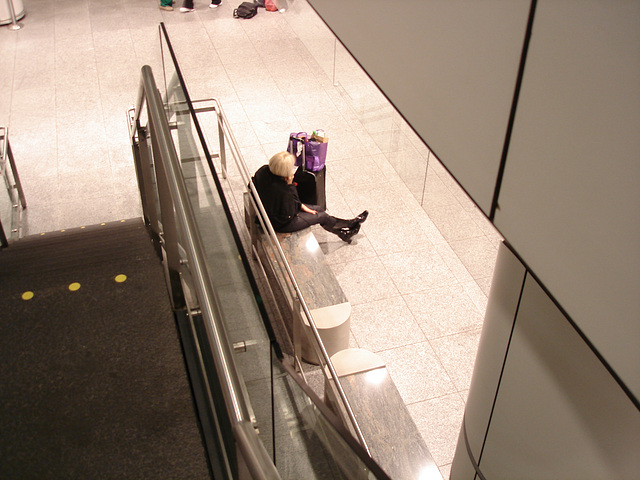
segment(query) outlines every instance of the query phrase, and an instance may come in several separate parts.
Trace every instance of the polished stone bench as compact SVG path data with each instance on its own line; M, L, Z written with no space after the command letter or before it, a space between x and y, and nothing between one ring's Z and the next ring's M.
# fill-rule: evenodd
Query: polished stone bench
M292 233L277 233L278 239L315 324L324 346L329 356L348 347L350 326L351 306L336 278L326 261L315 236L309 228L301 231ZM318 364L318 359L309 337L312 335L311 329L303 315L306 331L302 338L302 358L311 363Z
M325 349L330 356L339 351L348 348L350 327L351 306L334 274L328 264L311 228L291 233L276 233L279 243L313 319ZM244 203L245 211L245 223L251 235L252 243L268 241L255 220L255 216L249 194L245 193ZM301 350L302 358L308 362L318 364L318 358L310 338L313 334L303 314L304 321Z
M324 255L311 229L307 229L294 233L278 233L277 238L309 309L323 343L357 420L373 459L394 479L442 479L441 475L382 360L378 355L363 349L349 348L349 337L351 306L333 273L325 260ZM251 235L252 244L268 241L256 222L249 194L245 193L244 204L246 225ZM325 380L325 402L343 421L345 425L349 425L348 417L334 396L329 380ZM306 335L302 335L302 358L312 363L318 363L315 352Z
M349 348L338 352L331 356L331 361L369 449L371 456L390 477L396 479L442 479L441 475L395 384L389 375L384 361L377 355L365 349ZM328 380L325 386L325 402L339 417L346 418L346 414L341 410Z

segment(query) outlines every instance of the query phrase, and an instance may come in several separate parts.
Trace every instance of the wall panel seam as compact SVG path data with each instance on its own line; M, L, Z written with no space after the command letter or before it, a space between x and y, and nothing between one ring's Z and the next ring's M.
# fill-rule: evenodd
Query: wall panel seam
M537 4L537 0L532 0L525 34L518 73L516 81L510 114L508 123L499 167L496 179L496 185L494 189L494 193L489 216L490 221L493 223L495 219L496 210L499 209L499 196L505 168L515 118L520 91L523 79L525 66L531 37L535 12Z

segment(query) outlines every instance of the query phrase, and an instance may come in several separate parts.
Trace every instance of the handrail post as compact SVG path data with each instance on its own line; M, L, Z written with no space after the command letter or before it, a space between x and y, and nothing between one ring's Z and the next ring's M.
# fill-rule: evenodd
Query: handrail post
M7 5L10 13L11 21L12 19L12 25L8 28L15 31L16 31L22 28L22 25L17 22L12 0L6 0Z
M294 356L299 359L302 358L302 336L303 332L302 327L303 320L302 309L300 299L296 296L293 300L292 310L293 316L293 338ZM300 365L297 361L295 365Z
M9 192L9 196L12 203L12 208L17 209L17 212L13 218L9 227L13 233L17 232L20 237L22 218L22 211L27 207L25 195L12 151L9 139L8 127L0 127L0 176L4 177L6 181L6 186ZM9 246L9 239L12 235L7 235L1 222L0 223L0 246L4 248ZM12 196L11 189L17 191L17 202Z
M219 110L216 108L216 114L218 118L218 133L219 139L220 157L221 167L223 179L227 179L227 172L226 151L224 135L224 119L221 115Z
M8 160L11 167L11 171L19 197L20 203L23 209L27 207L26 201L24 193L17 169L13 155L10 143L8 139L8 131L7 133L7 142L6 140L7 156Z

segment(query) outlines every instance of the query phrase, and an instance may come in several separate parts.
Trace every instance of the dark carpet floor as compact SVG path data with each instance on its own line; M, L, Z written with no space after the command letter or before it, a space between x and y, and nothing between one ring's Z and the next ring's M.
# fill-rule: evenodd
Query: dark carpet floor
M173 315L170 306L161 265L140 219L24 238L0 253L0 479L93 478L151 478L202 479L210 476Z

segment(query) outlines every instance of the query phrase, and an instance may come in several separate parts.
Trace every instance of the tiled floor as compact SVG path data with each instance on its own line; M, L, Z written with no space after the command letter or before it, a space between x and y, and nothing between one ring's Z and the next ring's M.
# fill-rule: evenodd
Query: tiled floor
M324 128L330 135L327 194L330 213L348 218L367 208L371 214L353 245L344 244L322 231L318 233L327 258L353 307L351 344L381 354L445 479L453 457L498 246L499 236L340 45L304 0L295 0L285 14L261 11L251 21L231 18L236 2L225 1L219 9L208 9L205 0L196 0L196 13L160 12L157 0L68 0L64 2L25 0L27 13L18 32L0 26L0 125L7 126L28 202L27 234L138 216L140 209L124 111L135 102L142 65L149 64L157 74L161 71L157 26L165 21L192 98L220 98L250 169L258 168L272 154L285 148L289 132Z

